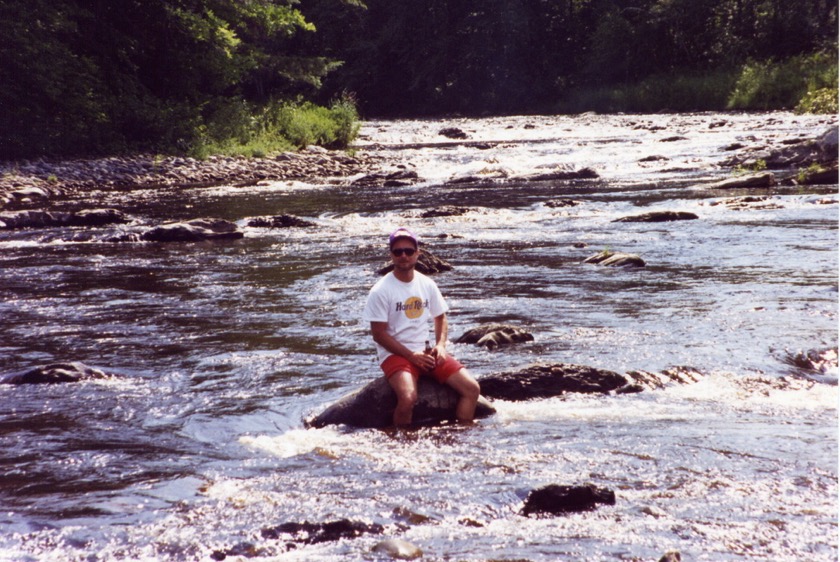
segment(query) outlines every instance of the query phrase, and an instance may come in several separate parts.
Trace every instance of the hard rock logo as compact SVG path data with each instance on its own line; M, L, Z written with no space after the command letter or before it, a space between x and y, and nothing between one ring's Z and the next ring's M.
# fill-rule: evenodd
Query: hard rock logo
M428 301L423 301L418 297L410 297L403 303L396 303L396 310L405 312L406 318L413 319L419 318L422 314L424 309L430 306Z

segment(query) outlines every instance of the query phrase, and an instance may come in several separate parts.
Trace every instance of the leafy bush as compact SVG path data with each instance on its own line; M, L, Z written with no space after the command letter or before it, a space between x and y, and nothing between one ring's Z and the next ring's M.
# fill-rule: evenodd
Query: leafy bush
M656 112L664 110L673 111L709 111L722 109L726 103L727 95L735 81L736 75L732 72L723 70L701 74L656 75L634 83L620 85L577 89L570 92L558 106L559 112L572 113L587 111L612 112Z
M260 108L252 107L243 102L224 106L214 112L207 125L201 126L196 141L189 150L192 155L201 158L214 154L239 155L262 157L274 153L303 148L312 144L338 149L347 148L358 134L358 115L353 99L342 98L328 108L307 102L271 102Z
M800 101L795 109L796 113L833 114L837 114L840 109L838 105L838 87L832 88L821 88L813 91L809 91Z
M751 62L745 65L729 98L728 109L764 110L785 108L792 109L808 98L806 105L816 102L819 91L827 88L837 91L837 62L835 57L825 53L794 57L781 62L766 61L762 62ZM819 95L820 101L825 97L824 93Z

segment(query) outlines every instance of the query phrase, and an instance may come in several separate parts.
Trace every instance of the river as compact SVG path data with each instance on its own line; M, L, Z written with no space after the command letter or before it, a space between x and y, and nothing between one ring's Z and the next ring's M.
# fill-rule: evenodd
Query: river
M0 374L72 359L119 375L111 379L51 386L0 386L0 561L210 560L214 552L229 552L228 560L379 560L371 550L383 535L287 548L287 541L263 538L260 530L291 521L325 522L343 519L382 524L385 537L400 537L420 547L427 561L648 561L677 549L687 561L835 561L838 556L838 393L836 368L811 379L789 365L792 354L838 345L838 197L836 185L731 192L706 189L708 181L730 177L722 148L737 142L747 145L818 136L837 118L770 113L752 114L531 116L502 118L365 122L357 149L400 159L423 179L415 184L384 188L300 182L177 190L100 191L54 202L56 208L116 207L142 224L210 216L236 221L246 233L239 241L186 244L117 244L73 227L0 232ZM621 372L691 366L705 374L699 382L621 396L577 395L520 403L496 401L497 414L470 427L442 426L401 433L343 428L305 429L302 420L379 375L371 339L360 317L366 295L386 257L385 236L399 224L409 227L455 270L435 276L450 305L450 336L492 320L513 323L534 333L535 341L493 351L454 343L450 349L478 377L539 362L577 363ZM595 484L616 491L616 505L550 519L518 515L529 490L549 484ZM604 248L638 254L648 263L645 268L617 269L581 263ZM514 178L559 167L595 169L598 180L525 182ZM315 222L319 228L261 229L245 226L249 217L286 213ZM659 223L615 223L617 218L654 210L693 211L699 220ZM445 126L460 127L471 139L456 145L437 133ZM447 206L466 207L462 215L422 219L421 213ZM763 203L737 208L726 201L745 195L768 196ZM450 182L467 176L497 178L491 182ZM550 207L553 199L573 199L575 206Z

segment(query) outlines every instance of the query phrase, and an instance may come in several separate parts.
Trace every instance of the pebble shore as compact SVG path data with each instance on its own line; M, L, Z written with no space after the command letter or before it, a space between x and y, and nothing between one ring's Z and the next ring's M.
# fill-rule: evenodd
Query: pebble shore
M222 185L249 185L264 181L303 180L344 178L376 172L386 164L380 156L359 153L352 155L342 151L330 151L313 145L299 152L288 152L265 158L212 156L204 160L186 157L164 157L147 154L89 159L61 160L39 160L16 162L0 162L0 210L32 206L44 203L52 197L69 196L90 190L122 190L158 187L162 188L195 187Z

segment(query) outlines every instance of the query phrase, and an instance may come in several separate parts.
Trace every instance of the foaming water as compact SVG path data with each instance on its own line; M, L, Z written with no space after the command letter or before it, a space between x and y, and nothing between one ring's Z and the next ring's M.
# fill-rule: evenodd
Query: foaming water
M108 243L113 229L53 229L0 233L1 371L16 372L54 361L78 360L113 374L113 379L54 386L0 387L0 560L203 560L228 552L228 559L330 561L379 559L370 550L382 536L295 547L262 536L262 530L286 522L352 520L383 525L386 537L400 537L422 547L425 560L654 560L674 548L693 561L837 559L837 368L807 374L790 366L792 354L837 346L837 188L829 186L723 193L703 189L702 180L725 178L723 147L734 142L771 143L812 134L836 119L775 114L536 117L366 123L360 148L405 159L422 179L417 185L384 188L280 182L260 186L96 194L61 206L115 206L133 216L131 227L211 215L237 222L246 236L234 242L166 245ZM486 321L510 322L532 331L536 341L496 351L453 343L451 349L478 377L539 362L568 362L624 372L690 366L704 373L699 381L631 395L575 395L520 403L498 401L497 414L468 427L449 425L403 431L304 428L303 420L379 375L368 330L359 317L364 299L385 260L384 237L399 224L411 228L455 270L435 277L449 301L451 337ZM615 490L617 503L591 512L544 519L519 515L529 490L551 484L593 484ZM603 249L636 253L648 263L644 269L612 269L581 263ZM598 180L529 182L516 176L585 166L598 170ZM700 219L675 223L615 223L615 219L656 210L693 211ZM264 229L246 226L250 217L295 214L318 225L314 228ZM457 145L436 133L445 126L460 126L471 138ZM747 194L767 197L760 205L737 206L732 199ZM424 218L423 212L461 206L461 214ZM468 176L486 180L454 185L447 181ZM552 206L556 199L572 199L573 206Z

